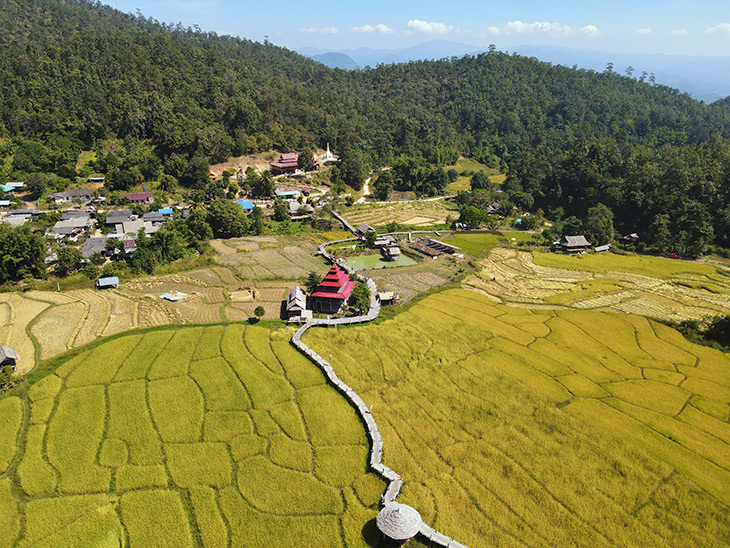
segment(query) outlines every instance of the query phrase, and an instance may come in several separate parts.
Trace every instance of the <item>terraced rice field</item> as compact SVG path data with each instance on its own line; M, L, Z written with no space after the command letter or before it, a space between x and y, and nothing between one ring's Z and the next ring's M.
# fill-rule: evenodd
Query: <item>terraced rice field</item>
M24 396L10 395L0 401L0 546L44 546L56 548L90 546L170 547L281 546L370 546L377 541L370 523L377 513L383 483L366 469L367 439L355 412L326 382L319 370L290 346L286 332L236 325L158 330L116 338L69 359L31 387Z
M610 254L575 257L554 254L530 253L500 248L493 251L480 264L480 271L465 280L463 286L489 296L495 301L524 306L602 310L633 313L660 319L678 321L730 313L730 270L699 263L651 257L623 256Z
M381 227L390 222L395 222L402 225L406 225L415 229L444 224L448 216L455 218L459 217L457 207L444 200L427 201L423 200L417 200L406 202L397 202L385 204L370 204L366 203L356 204L346 210L343 215L355 228L364 222L374 227Z
M317 245L313 239L302 236L260 236L225 240L224 244L235 252L222 254L217 257L217 262L234 270L241 279L248 280L292 280L305 277L309 271L318 271L322 269L323 262L315 256Z
M728 546L730 539L730 358L717 351L689 343L674 330L638 316L588 311L552 310L533 311L494 303L488 298L466 290L451 290L426 298L393 319L376 326L309 330L304 341L322 356L330 355L336 372L371 406L385 441L384 462L403 476L405 484L399 501L414 506L433 527L473 547L510 546Z

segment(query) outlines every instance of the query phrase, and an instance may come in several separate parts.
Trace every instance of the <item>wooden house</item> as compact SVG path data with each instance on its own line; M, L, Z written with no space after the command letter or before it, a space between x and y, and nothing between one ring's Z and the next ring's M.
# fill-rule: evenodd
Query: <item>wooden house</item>
M577 235L573 236L564 236L554 244L560 247L565 253L570 254L584 253L590 248L592 244L588 242L584 235Z

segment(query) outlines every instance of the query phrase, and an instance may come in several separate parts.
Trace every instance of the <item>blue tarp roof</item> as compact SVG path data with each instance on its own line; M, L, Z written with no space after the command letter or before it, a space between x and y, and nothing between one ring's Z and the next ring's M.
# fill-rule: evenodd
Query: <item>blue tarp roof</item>
M3 184L0 186L0 187L2 190L2 191L7 193L12 191L16 189L14 187Z
M255 207L254 206L253 202L246 200L239 200L235 202L240 205L244 210L251 210Z
M173 209L171 208L160 208L162 209L158 209L157 212L158 213L165 215L172 215L173 213Z

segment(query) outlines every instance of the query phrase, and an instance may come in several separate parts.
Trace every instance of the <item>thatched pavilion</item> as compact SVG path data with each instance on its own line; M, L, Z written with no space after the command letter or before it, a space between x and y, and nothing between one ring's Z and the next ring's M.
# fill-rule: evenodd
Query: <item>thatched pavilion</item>
M377 526L384 536L395 541L403 542L412 538L418 533L422 522L419 512L409 506L395 502L388 504L381 510L376 519Z

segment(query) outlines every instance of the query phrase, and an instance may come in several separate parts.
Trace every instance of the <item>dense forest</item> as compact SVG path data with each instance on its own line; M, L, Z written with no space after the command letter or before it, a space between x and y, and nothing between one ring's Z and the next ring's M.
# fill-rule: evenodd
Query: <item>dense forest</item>
M493 49L476 56L380 66L359 71L331 69L283 48L215 34L122 13L96 2L73 0L3 0L0 11L0 180L28 178L39 187L62 186L76 176L75 160L82 149L97 151L97 168L107 174L109 187L123 189L145 181L173 178L184 185L201 188L206 183L208 162L218 162L232 155L274 149L287 152L329 144L358 170L392 164L403 177L394 182L437 194L446 185L443 173L435 170L457 154L508 170L507 191L531 195L531 209L542 208L551 218L586 217L588 210L601 204L612 211L618 230L643 233L656 250L679 249L694 256L709 244L729 245L730 203L730 100L708 105L646 79L621 76L610 67L601 73L556 66Z

